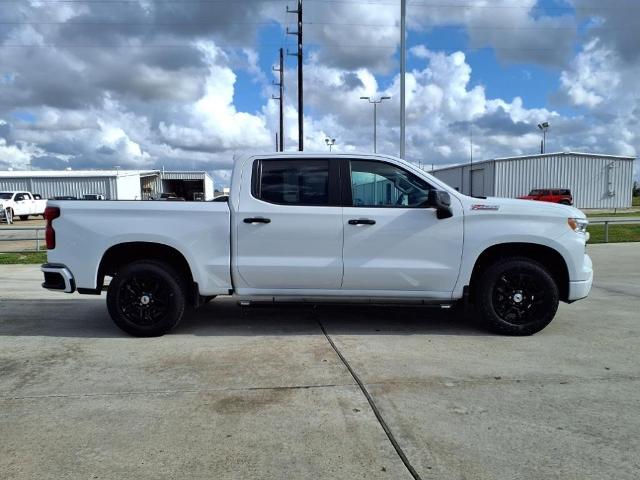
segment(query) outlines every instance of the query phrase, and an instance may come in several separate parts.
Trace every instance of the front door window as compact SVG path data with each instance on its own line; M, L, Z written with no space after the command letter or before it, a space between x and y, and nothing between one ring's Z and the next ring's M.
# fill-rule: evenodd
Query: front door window
M398 207L403 208L419 207L423 205L427 199L429 190L433 188L425 181L410 172L390 164L377 161L369 161L351 160L351 179L353 206L358 207Z

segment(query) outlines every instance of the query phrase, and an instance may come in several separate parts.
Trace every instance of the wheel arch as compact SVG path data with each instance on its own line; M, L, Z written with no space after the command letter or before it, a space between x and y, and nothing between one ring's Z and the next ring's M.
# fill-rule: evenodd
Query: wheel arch
M124 242L112 246L106 250L102 257L98 268L97 281L97 292L101 291L106 276L114 276L120 268L135 261L146 260L152 260L165 263L172 267L178 274L182 276L188 289L187 294L187 298L193 298L197 296L198 292L197 285L194 280L194 276L190 266L183 254L173 247L164 244L152 242Z
M568 301L569 291L569 272L567 264L562 254L553 248L548 246L539 244L522 242L512 242L493 245L485 249L478 257L475 262L472 272L469 284L469 298L474 298L475 291L475 287L483 271L497 259L507 257L521 257L528 258L537 262L544 266L550 273L559 289L560 300L565 302Z

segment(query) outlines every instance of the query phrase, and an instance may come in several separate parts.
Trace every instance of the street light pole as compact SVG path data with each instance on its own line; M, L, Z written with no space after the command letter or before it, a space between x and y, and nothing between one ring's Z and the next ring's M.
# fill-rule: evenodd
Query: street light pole
M334 138L325 138L325 142L328 147L330 152L332 151L332 147L335 145L336 141L336 139Z
M387 96L380 97L378 100L372 100L371 97L364 97L360 97L361 100L367 100L371 105L372 103L374 108L373 111L373 135L374 149L374 153L377 153L377 105L381 103L385 100L391 99L391 97Z
M377 103L373 103L374 109L374 153L377 153Z
M543 138L541 152L543 155L546 151L546 133L550 126L548 122L544 122L537 125L540 130L541 130L543 134Z

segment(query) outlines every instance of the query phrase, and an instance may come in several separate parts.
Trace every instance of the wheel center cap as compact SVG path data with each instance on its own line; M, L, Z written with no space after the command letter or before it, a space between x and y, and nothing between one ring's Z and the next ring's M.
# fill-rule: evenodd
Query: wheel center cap
M143 295L140 299L140 303L143 305L148 305L150 302L150 297L147 295Z
M521 292L517 292L513 294L512 300L516 303L521 303L523 300L523 295Z

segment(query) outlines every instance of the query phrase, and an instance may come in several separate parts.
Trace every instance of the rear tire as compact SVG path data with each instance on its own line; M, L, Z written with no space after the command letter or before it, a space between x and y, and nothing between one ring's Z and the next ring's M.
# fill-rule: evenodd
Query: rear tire
M168 265L161 262L145 260L129 264L122 268L113 278L109 286L107 294L107 306L111 317L116 325L128 334L138 337L152 337L161 336L169 332L179 323L183 316L185 308L186 299L184 283L180 276Z
M476 306L484 326L495 333L518 336L531 335L543 329L554 319L559 303L559 289L550 273L539 263L525 257L514 257L501 260L487 268L480 276L475 295Z
M20 215L19 217L21 221L25 221L28 220L29 216L30 215Z
M566 205L569 206L572 204L570 202L566 200L562 200L561 202L560 200L560 204Z

